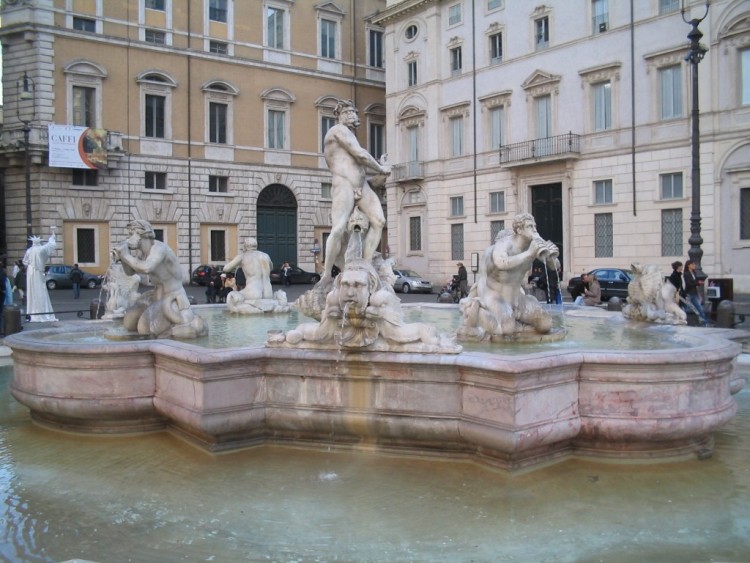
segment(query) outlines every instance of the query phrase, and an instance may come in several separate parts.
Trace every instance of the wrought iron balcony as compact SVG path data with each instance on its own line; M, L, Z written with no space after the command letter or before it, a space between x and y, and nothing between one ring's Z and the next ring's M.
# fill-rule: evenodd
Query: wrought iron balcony
M401 182L419 180L424 180L424 163L421 161L411 161L409 162L392 166L392 178L394 181Z
M570 133L566 134L505 145L500 147L500 164L522 164L531 159L538 160L542 159L546 161L569 158L580 155L580 135Z

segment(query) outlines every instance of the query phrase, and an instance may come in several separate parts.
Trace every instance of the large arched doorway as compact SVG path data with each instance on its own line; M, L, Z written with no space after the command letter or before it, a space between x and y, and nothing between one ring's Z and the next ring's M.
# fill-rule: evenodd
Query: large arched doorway
M280 266L285 261L292 263L297 263L297 201L292 191L282 184L270 184L259 193L257 205L257 233L258 249L269 254L275 266Z

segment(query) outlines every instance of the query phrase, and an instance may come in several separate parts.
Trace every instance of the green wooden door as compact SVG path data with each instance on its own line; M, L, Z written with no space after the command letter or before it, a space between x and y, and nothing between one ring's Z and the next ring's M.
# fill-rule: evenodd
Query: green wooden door
M562 194L562 185L559 183L532 186L532 215L534 216L539 234L543 239L551 241L556 244L560 252L560 260L562 263L563 251L563 217Z
M263 189L258 197L257 216L257 233L258 249L269 254L275 267L280 266L285 260L293 264L297 264L297 203L293 193L285 186L278 184L272 184Z

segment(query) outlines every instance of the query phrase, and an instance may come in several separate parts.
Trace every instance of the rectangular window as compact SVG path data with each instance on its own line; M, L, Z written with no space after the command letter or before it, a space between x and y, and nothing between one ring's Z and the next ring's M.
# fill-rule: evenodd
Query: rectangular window
M505 194L503 190L499 192L490 192L490 213L498 213L505 212Z
M451 156L455 157L463 155L463 117L459 116L450 119L452 147L451 148Z
M332 184L329 182L325 182L321 183L321 199L329 200L332 199L331 190Z
M209 193L228 193L228 177L224 176L218 176L211 175L209 178Z
M227 105L222 103L209 102L209 143L226 144L227 140Z
M76 244L76 261L80 264L96 264L96 230L92 228L75 228Z
M745 49L740 52L740 58L741 70L740 74L742 82L741 87L741 105L750 105L750 49Z
M144 185L145 189L150 190L166 190L166 181L167 177L166 173L160 172L154 172L146 171L144 178Z
M413 86L417 84L417 61L411 61L407 63L408 79L408 86Z
M464 233L463 224L451 224L451 260L462 260L464 257Z
M608 130L612 127L611 104L611 83L609 81L593 85L594 117L594 131L600 131Z
M336 22L328 20L322 19L320 23L320 27L321 35L320 40L321 52L320 54L322 58L336 59Z
M154 228L153 231L154 229L155 240L157 240L161 242L165 242L165 230L160 228Z
M545 156L551 153L552 149L552 132L551 127L552 123L551 106L551 95L545 95L535 98L535 116L536 138L534 149L536 156Z
M682 215L682 209L666 209L662 211L662 256L682 256L683 252Z
M489 36L490 48L490 63L498 63L502 61L503 52L502 47L502 33L497 33Z
M549 21L547 16L535 20L535 42L536 50L545 49L549 47Z
M660 186L661 188L660 199L677 199L683 197L683 188L682 173L669 173L660 175Z
M98 186L98 170L86 169L72 169L72 185L79 186Z
M504 1L500 0L488 0L487 5L487 9L489 10L493 10L502 7Z
M383 57L383 32L376 30L369 30L369 67L383 68L384 64Z
M544 95L535 98L536 118L536 138L539 139L550 137L552 133L551 128L551 99L550 95Z
M228 44L223 42L210 40L209 45L209 52L218 54L222 54L224 55L228 54Z
M593 26L593 33L601 33L606 31L609 27L609 21L608 0L592 0Z
M209 234L210 238L210 261L213 263L220 263L226 261L226 234L224 230L210 230Z
M96 92L95 88L77 86L73 86L72 91L73 100L72 101L72 113L73 125L85 127L96 127L95 96Z
M489 114L490 120L490 128L491 136L490 141L492 149L499 149L504 143L504 133L503 129L504 113L504 107L496 107L491 109Z
M461 23L462 17L461 8L461 4L455 4L450 6L448 10L449 18L449 25L455 25Z
M740 230L740 240L750 240L750 188L740 188L740 208L739 212Z
M227 22L227 0L209 0L209 20L213 21L222 22Z
M415 126L407 128L407 144L408 150L407 177L417 177L421 176L420 150L419 143L419 128Z
M151 29L146 29L145 32L144 40L149 43L155 44L162 45L166 43L166 36L165 32Z
M165 11L165 0L145 0L145 8L148 9L161 11Z
M450 49L450 56L451 74L454 75L461 74L462 68L462 49L460 46Z
M145 96L145 136L153 138L164 138L165 134L165 106L166 98L162 96L147 94Z
M375 159L379 159L385 153L384 142L384 125L375 123L370 123L369 132L369 147L370 153Z
M324 143L325 137L329 129L335 125L336 125L336 118L328 116L321 116L321 139L320 152L323 152L324 148Z
M284 45L284 11L278 8L270 7L267 10L267 17L266 21L267 27L267 35L266 39L268 47L279 49L283 49Z
M410 251L418 251L422 250L421 216L417 216L415 217L409 217L409 231Z
M78 31L82 31L94 33L96 32L96 24L95 20L87 18L77 17L73 17L73 29Z
M451 197L450 199L451 217L460 217L464 215L464 211L463 198L461 195L456 197Z
M659 70L661 98L661 119L670 119L682 117L683 113L682 107L681 74L681 67L678 65L665 68Z
M505 220L500 220L496 221L490 221L490 244L494 244L495 240L500 232L505 229Z
M594 182L594 204L609 204L613 203L613 187L611 178L606 180L599 180Z
M268 148L277 149L285 149L285 136L284 132L285 124L285 112L274 110L268 110Z
M664 14L674 12L680 9L680 0L659 0L659 10L660 14Z
M610 213L603 214L595 214L594 218L595 220L595 257L613 257L613 215Z

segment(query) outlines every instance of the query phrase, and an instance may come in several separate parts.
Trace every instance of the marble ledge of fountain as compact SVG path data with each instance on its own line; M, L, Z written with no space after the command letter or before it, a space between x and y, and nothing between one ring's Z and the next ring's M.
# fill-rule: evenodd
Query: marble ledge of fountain
M14 359L13 396L30 409L34 421L53 428L80 432L107 433L167 430L213 453L266 443L369 449L471 458L511 470L578 455L603 458L659 459L700 455L711 449L712 433L733 417L737 407L731 395L742 387L734 368L740 344L706 334L688 354L675 355L674 350L623 352L574 350L511 356L477 352L448 355L273 349L260 346L213 351L171 340L75 344L44 341L44 329L8 337Z

